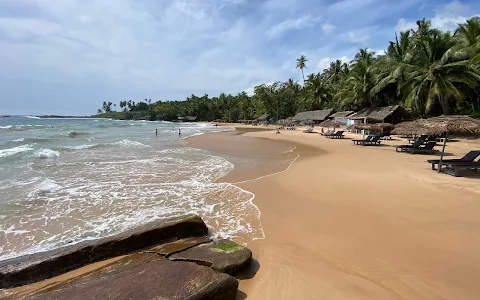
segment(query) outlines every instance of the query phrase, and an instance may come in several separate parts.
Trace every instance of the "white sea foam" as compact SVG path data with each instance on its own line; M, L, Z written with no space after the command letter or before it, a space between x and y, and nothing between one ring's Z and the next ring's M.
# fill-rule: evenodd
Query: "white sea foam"
M16 139L12 141L14 142L24 142L25 139L23 138L19 138L21 139Z
M10 129L14 126L10 125L6 125L8 126L0 126L0 129Z
M24 116L25 118L36 119L42 119L40 117L34 116Z
M66 245L113 235L152 221L193 213L200 215L206 221L215 238L226 237L244 244L250 240L264 237L257 208L252 202L254 195L232 184L214 182L235 168L232 163L207 151L184 147L172 133L160 134L164 130L168 131L170 126L155 125L145 122L142 128L126 127L114 131L80 125L66 125L61 129L48 129L45 134L40 133L34 137L46 139L45 144L53 149L36 150L31 145L32 155L24 155L16 164L8 165L9 176L0 177L1 184L7 188L1 190L6 202L0 201L0 218L5 237L5 243L0 244L0 260L31 253L54 249ZM80 138L77 146L72 140L66 141L65 133L69 131L89 132L88 136ZM160 139L135 141L140 134L153 131L158 126ZM192 126L182 130L182 135L210 130ZM56 157L60 154L56 150L63 152L60 160L40 160L36 157ZM95 143L99 145L97 151L66 151L61 149L83 150L93 147ZM31 142L31 138L25 138L25 143ZM94 138L95 142L85 142Z
M80 150L87 149L97 146L97 144L84 144L86 145L70 146L62 146L61 148L67 149L70 150Z
M19 235L24 234L30 232L26 230L15 230L15 226L13 225L12 224L9 228L5 229L0 229L0 232L3 232L5 234L15 235Z
M61 155L60 154L58 151L57 151L50 149L41 149L35 153L35 156L38 158L55 158Z
M62 187L53 180L49 179L44 179L41 183L37 184L31 192L29 192L27 196L30 198L34 198L36 197L43 196L49 193L53 193L61 189Z
M22 145L17 147L6 149L4 149L0 150L0 158L7 157L20 153L30 151L34 149L32 146L27 144L28 145Z
M112 143L112 145L116 145L124 147L140 148L143 147L151 147L149 146L136 141L133 141L128 139L125 139Z

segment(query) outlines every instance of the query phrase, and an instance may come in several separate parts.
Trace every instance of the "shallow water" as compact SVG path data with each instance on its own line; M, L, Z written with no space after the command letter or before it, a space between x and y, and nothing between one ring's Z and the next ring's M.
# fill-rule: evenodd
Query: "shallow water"
M231 162L208 151L191 148L185 145L183 138L208 132L230 130L201 124L83 119L41 119L21 117L0 117L0 260L50 249L73 243L112 235L141 224L186 213L196 213L203 217L215 237L229 237L245 244L248 240L263 237L258 210L252 202L253 194L228 183L215 183L217 179L229 173L234 167ZM158 128L158 136L154 135Z

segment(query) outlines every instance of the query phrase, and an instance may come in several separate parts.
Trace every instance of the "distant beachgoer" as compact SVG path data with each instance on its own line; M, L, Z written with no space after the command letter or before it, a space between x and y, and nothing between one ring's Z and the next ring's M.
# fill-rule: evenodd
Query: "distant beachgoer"
M158 136L158 130L157 128L155 132L156 136Z
M179 129L178 132L179 136L181 136L181 129Z

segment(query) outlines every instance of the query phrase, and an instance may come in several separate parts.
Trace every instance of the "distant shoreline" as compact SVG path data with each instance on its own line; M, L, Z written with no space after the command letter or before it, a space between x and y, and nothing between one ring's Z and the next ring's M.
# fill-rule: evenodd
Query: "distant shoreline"
M70 116L54 115L39 115L41 116L37 116L35 117L42 118L91 118L91 116Z

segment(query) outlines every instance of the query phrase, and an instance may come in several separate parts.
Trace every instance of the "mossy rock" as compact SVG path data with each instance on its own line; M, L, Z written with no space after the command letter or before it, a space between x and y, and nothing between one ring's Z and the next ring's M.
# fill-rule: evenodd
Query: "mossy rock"
M233 275L242 269L246 268L250 263L253 255L249 249L229 240L220 240L210 243L198 245L189 249L174 254L168 257L169 260L176 261L189 261L198 263L198 264L211 266L214 270Z
M232 241L228 240L223 240L216 245L216 247L211 249L212 251L219 252L223 252L230 253L244 249L245 247L242 246Z

